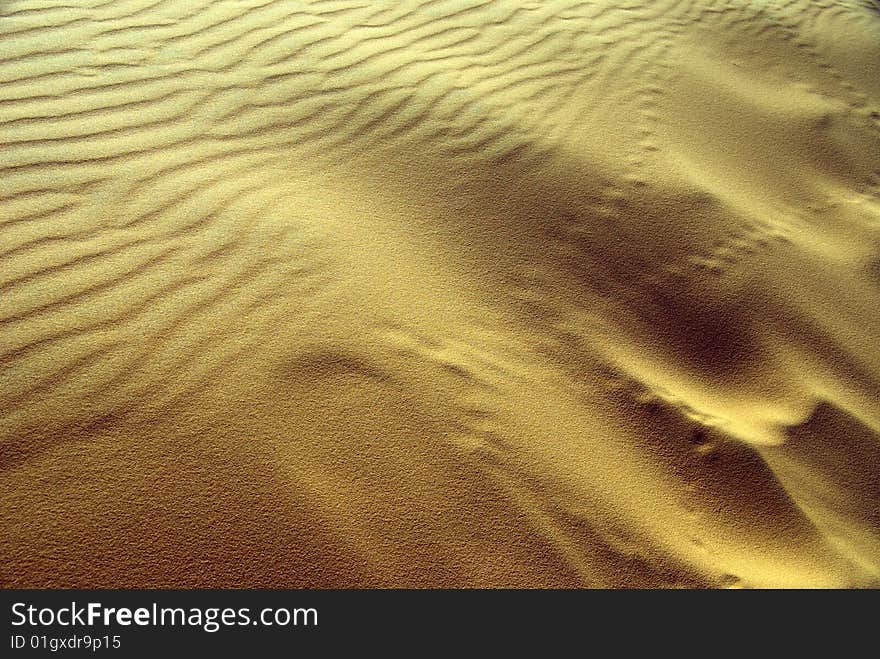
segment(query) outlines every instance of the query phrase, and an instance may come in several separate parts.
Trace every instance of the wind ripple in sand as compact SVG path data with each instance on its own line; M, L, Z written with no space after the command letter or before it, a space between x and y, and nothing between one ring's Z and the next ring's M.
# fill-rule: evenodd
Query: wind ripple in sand
M658 2L468 0L187 2L120 0L109 2L7 2L0 10L0 483L4 586L860 586L880 583L878 504L880 228L880 19L875 2L855 0L665 0Z

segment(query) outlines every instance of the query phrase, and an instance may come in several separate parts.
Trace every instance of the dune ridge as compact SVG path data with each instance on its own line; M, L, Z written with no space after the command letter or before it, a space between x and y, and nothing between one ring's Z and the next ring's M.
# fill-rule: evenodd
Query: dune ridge
M113 0L108 2L13 0L0 5L0 585L6 587L425 587L877 587L880 580L880 15L874 0L577 0L227 1Z

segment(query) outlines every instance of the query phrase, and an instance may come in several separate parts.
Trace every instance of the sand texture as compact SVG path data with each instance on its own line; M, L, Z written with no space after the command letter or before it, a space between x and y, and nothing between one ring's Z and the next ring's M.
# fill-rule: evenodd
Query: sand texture
M880 2L863 0L5 0L0 3L0 587L170 587L871 587L880 585Z

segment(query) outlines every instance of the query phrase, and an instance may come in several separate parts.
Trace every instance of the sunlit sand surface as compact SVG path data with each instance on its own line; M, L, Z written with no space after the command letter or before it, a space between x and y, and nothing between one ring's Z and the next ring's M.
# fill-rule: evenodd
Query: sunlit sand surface
M352 0L64 0L5 0L0 9L0 585L7 587L426 587L860 587L880 585L880 4L872 0Z

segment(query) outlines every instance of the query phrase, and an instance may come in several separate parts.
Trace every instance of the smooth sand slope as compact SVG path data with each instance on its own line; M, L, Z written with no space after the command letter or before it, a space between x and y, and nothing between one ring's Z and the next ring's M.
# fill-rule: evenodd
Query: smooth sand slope
M2 0L0 15L0 586L746 586L852 587L880 585L880 4L871 0L313 0Z

